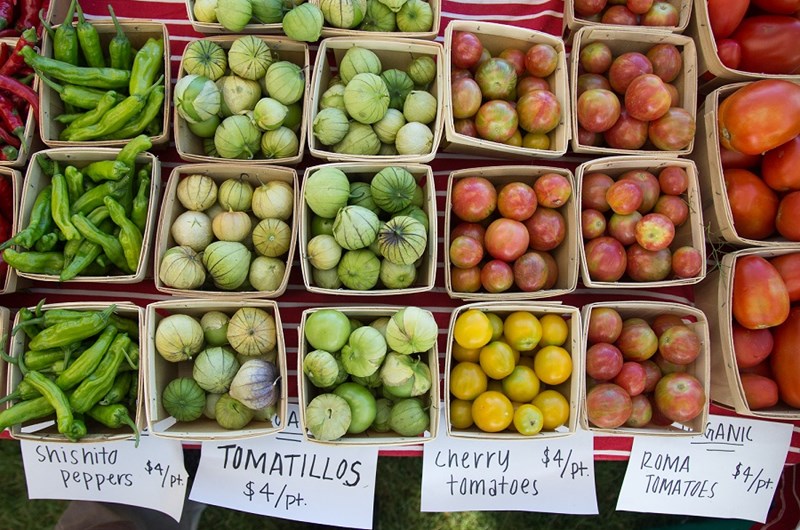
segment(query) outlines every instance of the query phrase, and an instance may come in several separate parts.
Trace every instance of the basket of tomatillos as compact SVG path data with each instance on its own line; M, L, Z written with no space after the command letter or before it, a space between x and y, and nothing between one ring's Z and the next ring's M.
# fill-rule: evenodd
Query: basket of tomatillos
M185 48L181 61L179 78L174 91L176 149L183 160L206 162L234 159L256 163L264 162L293 164L300 162L305 141L305 125L303 105L309 82L308 77L309 52L306 44L279 38L246 35L211 37L194 41Z
M67 281L77 279L96 282L135 283L144 278L155 213L150 203L157 199L160 182L160 167L158 159L145 151L151 145L148 137L143 135L131 141L122 149L99 148L91 150L65 148L42 151L35 154L30 165L22 198L17 231L12 238L0 244L3 260L22 277L45 281Z
M144 21L128 21L120 23L109 8L113 22L87 22L78 4L78 23L72 27L73 11L71 7L64 20L52 33L44 35L40 56L31 47L24 47L20 52L29 66L33 68L41 80L39 126L43 142L51 147L70 146L86 141L99 146L123 146L125 141L143 133L148 135L154 145L164 144L169 140L168 96L170 84L169 51L169 38L165 24Z
M297 225L294 213L296 174L293 169L275 166L243 166L232 164L215 164L182 165L174 169L166 186L154 253L156 288L165 293L187 297L211 296L236 299L280 296L286 289L294 255Z
M308 440L321 443L364 445L397 445L422 443L435 438L438 427L438 358L437 347L438 327L432 313L417 306L402 307L335 307L306 309L303 314L299 330L298 367L298 394L304 435Z
M142 309L128 302L110 303L105 302L67 303L43 305L44 300L34 308L22 308L15 317L10 354L5 360L10 364L5 409L0 412L0 429L9 428L14 438L63 442L92 441L130 438L132 430L138 442L141 417L139 413L139 338L142 325ZM31 433L25 427L45 422L48 418L55 420L55 427L50 422Z
M240 438L274 433L282 430L285 423L287 402L285 348L278 307L274 301L245 301L182 300L158 302L147 307L148 344L143 357L148 368L145 386L148 427L154 435L167 438L198 439Z

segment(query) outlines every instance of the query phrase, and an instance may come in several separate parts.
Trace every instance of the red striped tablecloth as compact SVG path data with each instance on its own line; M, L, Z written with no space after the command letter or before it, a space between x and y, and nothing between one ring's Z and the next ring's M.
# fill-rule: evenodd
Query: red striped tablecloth
M452 19L478 20L505 23L558 35L562 34L563 2L556 0L443 0L441 33ZM472 167L511 164L507 161L440 153L432 163L437 199L439 230L439 262L435 289L430 293L379 299L380 304L425 306L433 312L440 327L439 347L442 368L446 341L446 333L452 309L460 303L448 297L444 289L441 240L444 228L445 192L448 174L453 170ZM169 30L173 84L177 76L179 63L184 47L200 35L193 30L187 18L184 0L82 0L82 6L89 19L107 18L106 4L112 4L119 18L145 18L167 23ZM148 279L139 284L124 286L72 283L61 285L53 283L34 283L28 291L0 297L0 305L13 309L26 305L33 305L45 296L48 303L99 300L128 300L143 306L151 302L171 298L156 291L152 280ZM353 305L374 305L376 300L343 295L334 297L308 293L304 290L297 254L292 267L289 289L278 300L286 342L289 368L296 367L297 330L302 310L309 307ZM559 299L562 303L578 306L595 301L641 299L665 300L691 304L693 295L691 287L650 291L636 290L616 290L600 291L581 288ZM632 442L630 437L596 436L595 441L596 459L623 460L628 458ZM786 515L797 512L798 496L796 489L783 488L776 497L775 509ZM182 163L174 148L174 142L168 148L157 152L162 164L162 177L165 182L172 168ZM795 427L787 463L800 463L800 428ZM533 161L534 164L574 169L581 159L576 157L567 157L554 161ZM421 454L421 445L400 450L387 450L384 454L415 455ZM303 168L321 162L307 155L297 168L301 177ZM290 395L296 395L296 371L291 369L289 383ZM786 476L787 483L797 484L797 470ZM719 414L732 414L714 405L711 412ZM316 51L316 45L311 45L312 52Z

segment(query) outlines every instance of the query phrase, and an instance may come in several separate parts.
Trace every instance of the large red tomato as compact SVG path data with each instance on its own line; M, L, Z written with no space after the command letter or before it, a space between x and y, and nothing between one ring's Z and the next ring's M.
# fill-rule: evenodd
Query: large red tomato
M737 259L734 272L732 295L732 308L733 316L739 324L749 329L761 329L777 326L784 322L789 314L790 302L787 288L777 269L763 257L752 255L748 255Z
M768 237L775 231L775 220L778 210L779 201L776 193L765 184L756 174L744 169L728 169L723 171L727 194L735 230L741 237L760 240Z
M785 322L774 330L773 334L774 340L774 348L770 357L773 374L778 385L781 398L788 405L800 409L800 355L796 355L800 347L800 307L794 307Z
M794 302L800 301L800 252L795 252L778 256L771 259L770 262L775 266L785 283L789 294L790 300Z
M797 74L800 70L800 47L797 43L800 39L800 20L792 16L774 15L763 15L747 18L743 21L731 37L741 45L741 59L739 68L746 71L760 73L787 74Z
M707 7L709 19L714 37L719 38L723 38L731 35L741 22L750 4L750 0L708 0Z
M483 51L483 46L480 40L475 34L468 32L454 32L451 45L451 57L452 63L456 68L467 69L471 68L479 62Z
M774 79L766 79L750 83L738 90L721 102L718 111L718 125L722 147L751 155L758 155L783 144L800 134L800 85L786 81ZM794 43L800 42L800 34Z
M800 190L800 149L800 136L797 136L788 142L766 153L763 159L761 171L761 175L767 185L777 191Z
M765 11L775 14L791 15L800 10L800 0L753 0L753 4Z
M527 228L522 222L511 219L501 218L492 222L486 230L484 243L489 254L493 257L508 262L514 261L527 251L529 242L529 234Z

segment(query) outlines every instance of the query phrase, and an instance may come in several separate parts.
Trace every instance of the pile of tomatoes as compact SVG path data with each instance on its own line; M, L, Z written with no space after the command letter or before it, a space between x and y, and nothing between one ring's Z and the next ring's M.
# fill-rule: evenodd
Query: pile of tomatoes
M500 314L471 308L458 315L453 327L451 369L449 376L449 423L454 430L463 430L475 427L481 431L491 433L509 431L528 436L544 431L553 431L567 423L570 415L569 388L573 367L572 356L569 350L570 322L558 313L535 314L529 311L511 311Z

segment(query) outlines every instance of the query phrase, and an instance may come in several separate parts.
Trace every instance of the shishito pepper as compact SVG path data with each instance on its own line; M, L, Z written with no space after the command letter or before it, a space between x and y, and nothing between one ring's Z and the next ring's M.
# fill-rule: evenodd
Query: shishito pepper
M123 248L119 240L112 236L104 232L90 221L82 214L76 214L71 217L72 222L84 238L92 242L101 246L105 254L115 266L124 271L128 272L132 272L128 265Z
M63 22L55 31L53 47L54 58L65 63L77 66L79 57L79 44L76 30L72 23L76 7L77 0L72 0Z
M88 66L98 68L105 67L105 62L98 32L94 26L85 19L83 12L78 2L77 6L78 22L76 26L77 35L81 50Z
M146 226L148 211L150 184L150 172L146 171L142 174L143 170L139 172L139 185L138 190L133 202L132 208L131 219L140 231L144 232Z
M67 83L59 84L40 74L40 79L47 85L58 93L63 103L78 108L88 110L96 109L109 91L75 85ZM120 94L115 92L115 104L121 102L125 98Z
M117 334L117 328L112 325L108 325L98 337L92 346L85 350L82 355L59 375L55 382L56 385L63 390L69 390L80 383L85 378L95 370L101 361Z
M70 220L70 200L68 187L66 179L63 174L56 174L51 180L52 185L51 204L52 217L55 223L68 240L76 240L81 238L81 234L77 230Z
M135 447L138 447L140 436L139 430L130 416L126 406L120 403L104 405L99 404L92 407L86 412L90 417L109 428L116 429L126 426L130 427L134 431L135 439Z
M66 266L72 265L73 261L77 257L85 239L81 238L81 240L66 241L63 251ZM87 217L92 223L105 231L105 228L109 225L103 224L108 220L109 216L107 208L103 205L98 207L91 211Z
M103 160L93 162L83 168L83 172L95 182L101 182L107 180L119 180L124 177L129 173L129 168L125 163L115 160Z
M70 165L65 168L64 172L64 176L66 180L70 202L71 203L75 202L84 192L84 176L82 172L75 167Z
M0 412L0 431L9 427L48 416L56 410L45 396L41 397L19 402L11 407Z
M21 272L36 274L59 275L64 266L64 258L62 252L37 252L33 251L25 252L18 252L11 248L6 248L3 252L2 259L11 267Z
M163 38L155 39L150 37L135 55L129 81L129 94L134 95L143 95L150 91L155 84L154 81L157 77L163 66L164 58L164 45Z
M89 190L85 193L72 204L71 213L89 214L96 208L103 206L103 201L106 196L110 196L119 201L127 192L131 181L130 177L126 177L117 181L107 181Z
M25 45L19 53L24 57L26 63L34 69L40 76L44 75L55 78L65 83L87 87L98 88L107 90L122 88L128 85L131 79L131 71L105 67L101 68L95 67L80 67L64 62L38 55L31 47Z
M121 402L127 397L133 380L133 375L131 371L124 371L117 374L114 383L112 387L99 403L99 405L110 405Z
M120 334L114 340L112 344L95 370L79 384L70 397L70 404L75 412L86 413L105 396L113 385L118 369L124 358L124 350L128 348L130 341L126 334Z
M78 129L64 137L70 141L82 141L93 140L110 134L120 129L131 119L138 115L143 109L149 95L150 91L155 89L159 86L156 84L143 92L131 95L103 115L99 122L95 124L84 128Z
M163 85L160 85L150 93L144 108L141 113L130 121L120 129L104 137L104 139L113 140L117 140L131 138L141 133L147 129L150 124L154 122L162 109L165 96L165 90ZM162 128L161 123L158 123L159 133Z
M103 95L95 108L88 111L70 122L69 126L62 131L61 136L67 136L74 130L96 124L101 118L108 111L121 100L121 96L117 92L110 90Z
M125 214L124 208L116 201L110 197L106 197L104 202L109 211L112 220L120 229L118 236L119 241L122 247L129 270L135 271L138 268L141 252L143 240L142 234L138 228Z
M72 440L77 440L80 433L74 432L73 417L73 413L69 400L62 390L52 381L40 373L35 371L28 371L23 379L27 381L46 398L55 411L57 419L57 427L59 432Z
M108 324L109 318L116 308L116 305L112 305L102 311L89 313L80 318L56 324L45 328L29 343L28 347L32 349L45 349L65 346L77 341L92 337L104 329Z
M53 222L51 211L51 206L52 186L48 185L39 192L32 207L29 224L25 229L19 232L9 240L0 245L0 250L6 249L12 245L18 245L28 249L32 248L38 239L52 230Z
M38 318L32 317L19 327L28 326L33 324L37 325L41 324L45 327L53 326L64 322L73 321L83 318L90 315L100 313L100 311L92 310L51 309L43 312L42 317ZM112 313L109 317L108 322L112 325L121 333L125 333L138 339L138 323L128 318Z
M130 69L133 61L133 51L130 41L123 31L115 15L115 13L111 5L107 6L112 20L116 29L116 34L109 44L110 67L122 69Z
M124 163L129 167L130 171L129 175L133 178L136 159L139 154L146 151L152 147L152 143L150 139L147 135L139 135L127 142L117 155L115 160Z
M46 234L37 241L34 246L34 250L37 252L47 252L52 251L55 247L59 240L59 233L54 231Z

